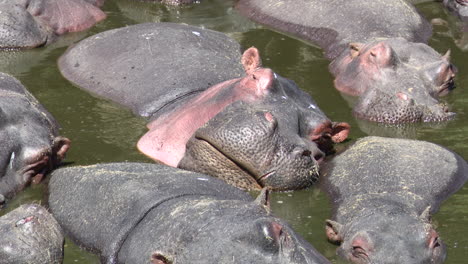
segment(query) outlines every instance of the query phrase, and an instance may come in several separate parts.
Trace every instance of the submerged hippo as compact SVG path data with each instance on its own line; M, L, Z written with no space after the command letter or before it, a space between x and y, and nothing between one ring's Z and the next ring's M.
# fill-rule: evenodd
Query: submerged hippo
M0 185L0 201L4 202L6 197L10 197L16 192L22 189L32 181L36 183L40 182L44 175L59 164L64 157L70 145L70 140L64 137L58 136L58 125L54 119L26 89L18 80L6 74L0 73Z
M392 123L445 121L453 118L454 113L448 111L447 107L438 102L438 96L445 94L454 87L455 67L450 63L448 54L442 56L425 44L431 35L431 25L417 13L413 6L403 0L364 1L356 0L323 1L317 0L239 0L236 6L241 13L258 22L316 44L324 49L326 57L331 60L330 70L335 77L335 86L341 93L360 97L354 108L354 113L360 118L378 122Z
M104 32L84 40L66 52L59 60L60 70L66 78L86 90L131 108L137 114L149 117L151 121L148 125L149 131L138 142L138 149L153 159L171 166L208 173L214 176L224 178L242 188L257 189L267 186L277 190L287 190L303 188L311 185L317 176L317 161L322 159L324 152L329 152L333 142L341 142L348 136L349 124L331 122L307 93L299 89L294 82L278 75L270 69L261 67L260 55L255 47L245 51L239 64L239 44L222 33L191 26L168 23L148 23ZM203 159L196 154L201 152L205 155Z
M443 4L452 12L456 14L458 17L464 21L468 21L468 0L443 0Z
M5 215L0 218L0 264L24 263L33 264L61 264L63 257L63 250L64 238L60 227L58 223L46 209L39 205L35 204L25 204Z
M294 232L287 223L271 215L268 205L267 192L263 192L255 201L247 194L215 178L162 165L139 163L116 163L89 166L64 168L54 172L49 185L49 205L53 214L69 236L88 249L100 252L102 263L191 263L330 263L302 238ZM76 208L86 208L86 210L76 210Z
M106 16L99 8L104 2L104 0L0 0L0 49L15 49L32 48L42 46L51 43L56 36L71 32L82 31L91 27L98 22L104 19Z
M347 150L333 159L324 169L322 185L330 197L334 207L334 220L326 220L326 233L330 241L339 244L338 254L355 263L442 263L446 255L445 247L431 222L430 215L438 210L441 203L464 184L468 177L468 164L458 155L440 146L422 141L373 137L367 137L359 140Z

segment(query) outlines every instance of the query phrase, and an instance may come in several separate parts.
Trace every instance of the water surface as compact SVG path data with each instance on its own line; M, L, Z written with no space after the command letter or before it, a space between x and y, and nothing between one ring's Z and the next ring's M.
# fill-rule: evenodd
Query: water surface
M255 45L260 51L264 65L271 68L284 77L292 79L318 102L319 107L334 121L345 121L351 124L350 140L336 147L341 149L358 138L368 135L408 137L437 143L455 151L468 160L468 91L468 33L462 34L457 19L449 16L439 3L425 3L417 6L429 20L438 19L430 45L441 53L451 48L453 61L458 68L457 89L445 99L457 114L456 120L447 123L434 125L411 125L402 130L357 120L351 114L351 107L333 87L332 78L327 68L329 62L323 58L323 52L318 48L251 22L243 18L232 9L233 0L205 0L200 4L189 7L177 8L128 0L108 0L103 9L109 17L87 32L68 35L52 46L28 51L16 52L0 52L0 71L12 74L19 79L56 118L62 126L61 134L71 139L73 143L66 159L67 165L84 165L106 162L132 161L152 162L136 150L135 143L145 132L145 119L134 116L131 112L105 100L96 98L75 87L61 76L55 62L69 45L85 37L105 30L143 22L177 22L190 24L225 32L240 42L244 49ZM335 256L336 246L327 243L324 231L324 220L330 217L330 206L324 194L315 188L307 190L285 193L274 193L272 202L273 212L286 220L324 255L335 263L345 263ZM439 234L448 246L448 263L465 263L468 258L468 186L446 201L434 218ZM65 248L65 263L99 263L99 259L67 241ZM10 204L7 210L11 210L23 203L44 200L45 185L31 187L17 196Z

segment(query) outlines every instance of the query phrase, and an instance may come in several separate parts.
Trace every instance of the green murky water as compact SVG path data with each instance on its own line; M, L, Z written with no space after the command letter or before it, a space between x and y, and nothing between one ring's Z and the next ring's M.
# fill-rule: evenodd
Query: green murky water
M136 150L135 145L138 139L145 131L145 120L134 116L127 110L107 101L95 98L73 86L61 76L56 66L56 61L68 45L85 37L109 29L144 22L181 22L225 32L240 42L244 48L255 46L260 50L264 65L273 69L281 75L292 79L303 89L310 93L324 112L334 121L345 121L351 124L350 142L367 135L401 136L434 142L452 149L468 160L468 94L465 90L468 86L468 32L463 35L456 19L448 15L439 3L426 3L417 6L428 19L441 19L446 22L434 26L434 35L429 44L442 54L450 48L452 52L452 60L459 69L456 90L445 99L458 114L456 119L446 124L411 126L402 131L356 120L351 114L351 109L347 103L333 87L332 80L327 68L328 61L324 59L320 49L255 24L239 16L232 8L233 0L205 0L191 7L169 8L156 4L136 2L129 0L108 0L103 9L109 17L88 32L68 35L52 46L23 52L0 52L0 71L12 74L20 80L56 118L62 126L61 134L71 139L73 143L65 161L71 165L84 165L102 162L133 161L152 162ZM314 188L304 191L273 194L273 212L287 221L323 254L335 263L345 263L335 256L335 247L326 241L324 230L324 220L330 216L330 207L326 198L319 190ZM468 185L447 200L434 218L438 230L448 249L448 263L466 263L468 258ZM65 248L65 263L99 263L99 259L67 241ZM45 195L45 185L31 187L17 196L10 204L8 211L23 203L42 200Z

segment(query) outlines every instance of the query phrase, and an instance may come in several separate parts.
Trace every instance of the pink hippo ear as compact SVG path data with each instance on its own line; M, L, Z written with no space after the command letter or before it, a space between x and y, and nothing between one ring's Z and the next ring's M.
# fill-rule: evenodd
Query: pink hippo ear
M339 143L343 141L348 137L350 129L350 125L348 123L344 122L336 123L338 122L333 122L332 124L332 128L331 137L333 142L335 143Z
M326 230L326 234L329 241L336 244L341 244L341 243L343 240L343 238L341 234L342 224L339 223L332 220L327 219L325 228Z
M173 262L172 260L165 256L161 253L160 252L156 252L152 254L151 259L151 264L172 264Z
M260 67L261 67L261 59L259 53L259 52L256 47L252 47L248 49L243 53L241 61L245 70L246 74L250 74L256 69Z

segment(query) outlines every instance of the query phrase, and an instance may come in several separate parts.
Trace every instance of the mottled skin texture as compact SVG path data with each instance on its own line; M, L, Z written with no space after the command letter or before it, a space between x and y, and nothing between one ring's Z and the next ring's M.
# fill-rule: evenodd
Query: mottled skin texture
M466 0L443 0L443 4L452 12L456 14L458 17L464 21L468 21L468 1Z
M100 253L103 263L185 263L330 263L291 229L288 224L269 213L267 193L262 193L255 201L247 194L215 178L200 174L156 164L132 163L115 163L81 167L74 167L57 170L53 173L49 186L50 193L49 200L50 209L67 234L79 243L89 249ZM86 208L86 210L77 210L73 208Z
M325 56L331 60L330 70L335 77L335 87L343 93L355 96L363 95L354 111L358 117L378 122L393 123L416 122L433 122L449 120L455 115L449 112L445 107L438 105L438 95L444 95L454 87L453 80L456 71L449 61L449 56L443 57L426 44L431 34L431 25L419 15L412 5L403 0L360 1L338 0L333 1L277 0L239 0L236 6L243 14L256 21L272 27L276 29L317 44L325 50ZM416 106L407 111L406 101L412 98ZM386 111L385 116L380 113Z
M86 30L107 16L97 7L103 4L104 0L0 0L0 49L15 49L32 48L42 46L52 42L56 36L64 34L68 32L76 32Z
M411 140L374 137L367 137L359 140L348 149L333 159L324 169L321 185L330 197L334 208L333 220L326 220L326 232L329 240L340 245L337 251L339 255L355 263L442 263L446 255L445 247L430 220L430 215L438 210L441 203L464 184L468 177L468 166L465 160L456 154L440 146L428 142Z
M60 226L50 213L42 206L35 204L25 204L8 213L0 218L0 264L20 263L37 264L58 264L62 263L64 238Z
M136 114L149 117L148 132L137 143L138 150L155 160L176 167L184 157L187 148L189 155L180 166L185 169L204 172L238 183L238 188L257 189L266 186L279 190L295 189L309 186L316 178L316 162L332 149L333 142L341 142L348 136L349 124L331 122L308 94L300 90L294 82L277 75L270 69L262 67L260 56L256 48L247 49L241 57L239 44L224 34L191 26L169 23L147 23L104 32L84 40L67 51L59 60L59 67L65 77L84 89L128 107ZM216 130L204 141L209 145L194 143L186 144L202 125L204 131ZM293 170L284 175L274 173L281 164L285 167L294 168L301 163L297 170ZM233 116L242 121L242 126L233 127L227 124ZM239 141L240 134L250 130L249 140ZM261 127L265 122L274 124L267 134ZM200 151L207 155L205 161L196 156ZM219 114L225 116L212 122L207 122ZM264 117L250 114L257 111L263 112ZM254 150L259 152L255 160L251 154ZM217 149L207 148L210 144L215 145ZM232 103L229 112L223 113ZM101 72L102 66L109 70ZM236 156L243 159L234 160ZM298 179L294 185L294 178Z
M32 181L36 183L40 182L44 175L59 164L64 157L70 145L70 140L64 137L58 136L58 125L54 119L24 87L21 83L14 78L6 74L0 73L0 142L3 142L0 146L0 201L4 203L5 197L9 197L18 191L22 189Z

